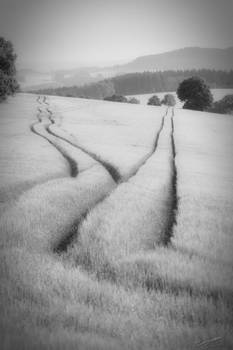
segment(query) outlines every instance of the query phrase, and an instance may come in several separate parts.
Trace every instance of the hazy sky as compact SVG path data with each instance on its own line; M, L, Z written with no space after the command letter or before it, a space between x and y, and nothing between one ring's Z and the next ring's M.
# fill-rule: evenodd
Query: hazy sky
M106 64L130 60L138 56L162 52L189 46L214 47L224 48L233 45L233 0L0 0L0 34L13 42L18 56L18 66L38 68L42 66L49 68L66 68L82 65Z

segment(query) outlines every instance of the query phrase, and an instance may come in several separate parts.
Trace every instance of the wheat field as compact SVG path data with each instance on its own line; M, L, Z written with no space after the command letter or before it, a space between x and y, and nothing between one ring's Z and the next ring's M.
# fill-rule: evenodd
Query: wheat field
M229 116L150 106L28 94L19 94L0 105L0 162L1 166L0 185L0 324L2 349L136 349L186 350L193 349L232 349L233 301L233 220L232 216L233 204L233 119Z

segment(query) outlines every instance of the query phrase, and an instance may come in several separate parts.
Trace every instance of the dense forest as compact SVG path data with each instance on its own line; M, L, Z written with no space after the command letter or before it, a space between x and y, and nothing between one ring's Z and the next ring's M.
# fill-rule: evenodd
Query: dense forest
M233 70L229 71L221 71L203 69L203 70L168 71L133 73L126 74L103 80L96 83L87 85L44 89L36 92L50 95L54 95L74 97L79 97L101 99L114 94L121 95L142 94L158 92L176 91L180 82L189 77L194 76L198 76L204 79L210 88L233 88Z

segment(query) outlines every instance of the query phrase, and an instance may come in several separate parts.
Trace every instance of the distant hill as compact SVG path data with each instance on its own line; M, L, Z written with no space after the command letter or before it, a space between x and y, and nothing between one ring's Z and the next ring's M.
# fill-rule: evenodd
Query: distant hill
M225 49L207 48L193 47L189 47L164 53L139 57L132 61L124 65L119 66L115 66L115 71L126 72L158 71L171 70L179 70L202 69L229 70L233 69L233 47Z
M195 70L206 69L228 71L233 69L233 47L225 49L205 48L193 47L189 47L164 53L139 57L132 61L122 65L117 65L109 67L88 67L55 71L51 72L36 72L29 70L19 71L18 74L22 89L27 91L30 90L36 90L44 88L69 87L74 85L79 86L94 83L101 80L128 73L145 72L149 71L154 72L172 70Z

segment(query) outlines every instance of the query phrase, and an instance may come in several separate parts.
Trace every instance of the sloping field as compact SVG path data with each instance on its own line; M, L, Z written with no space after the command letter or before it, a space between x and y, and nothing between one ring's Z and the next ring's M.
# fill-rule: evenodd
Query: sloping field
M2 128L1 157L4 161L2 189L4 208L0 213L0 317L1 349L159 349L163 350L216 349L233 349L232 327L233 323L233 264L231 254L233 246L233 220L231 215L233 207L232 157L233 143L233 121L232 117L185 111L143 106L79 99L25 95L19 95L0 106ZM23 128L20 140L26 147L17 148L16 135ZM30 168L30 154L34 154L34 170L25 171L24 166ZM8 151L9 147L17 152L18 157ZM7 188L11 188L11 194L7 196ZM10 146L4 147L5 138Z

